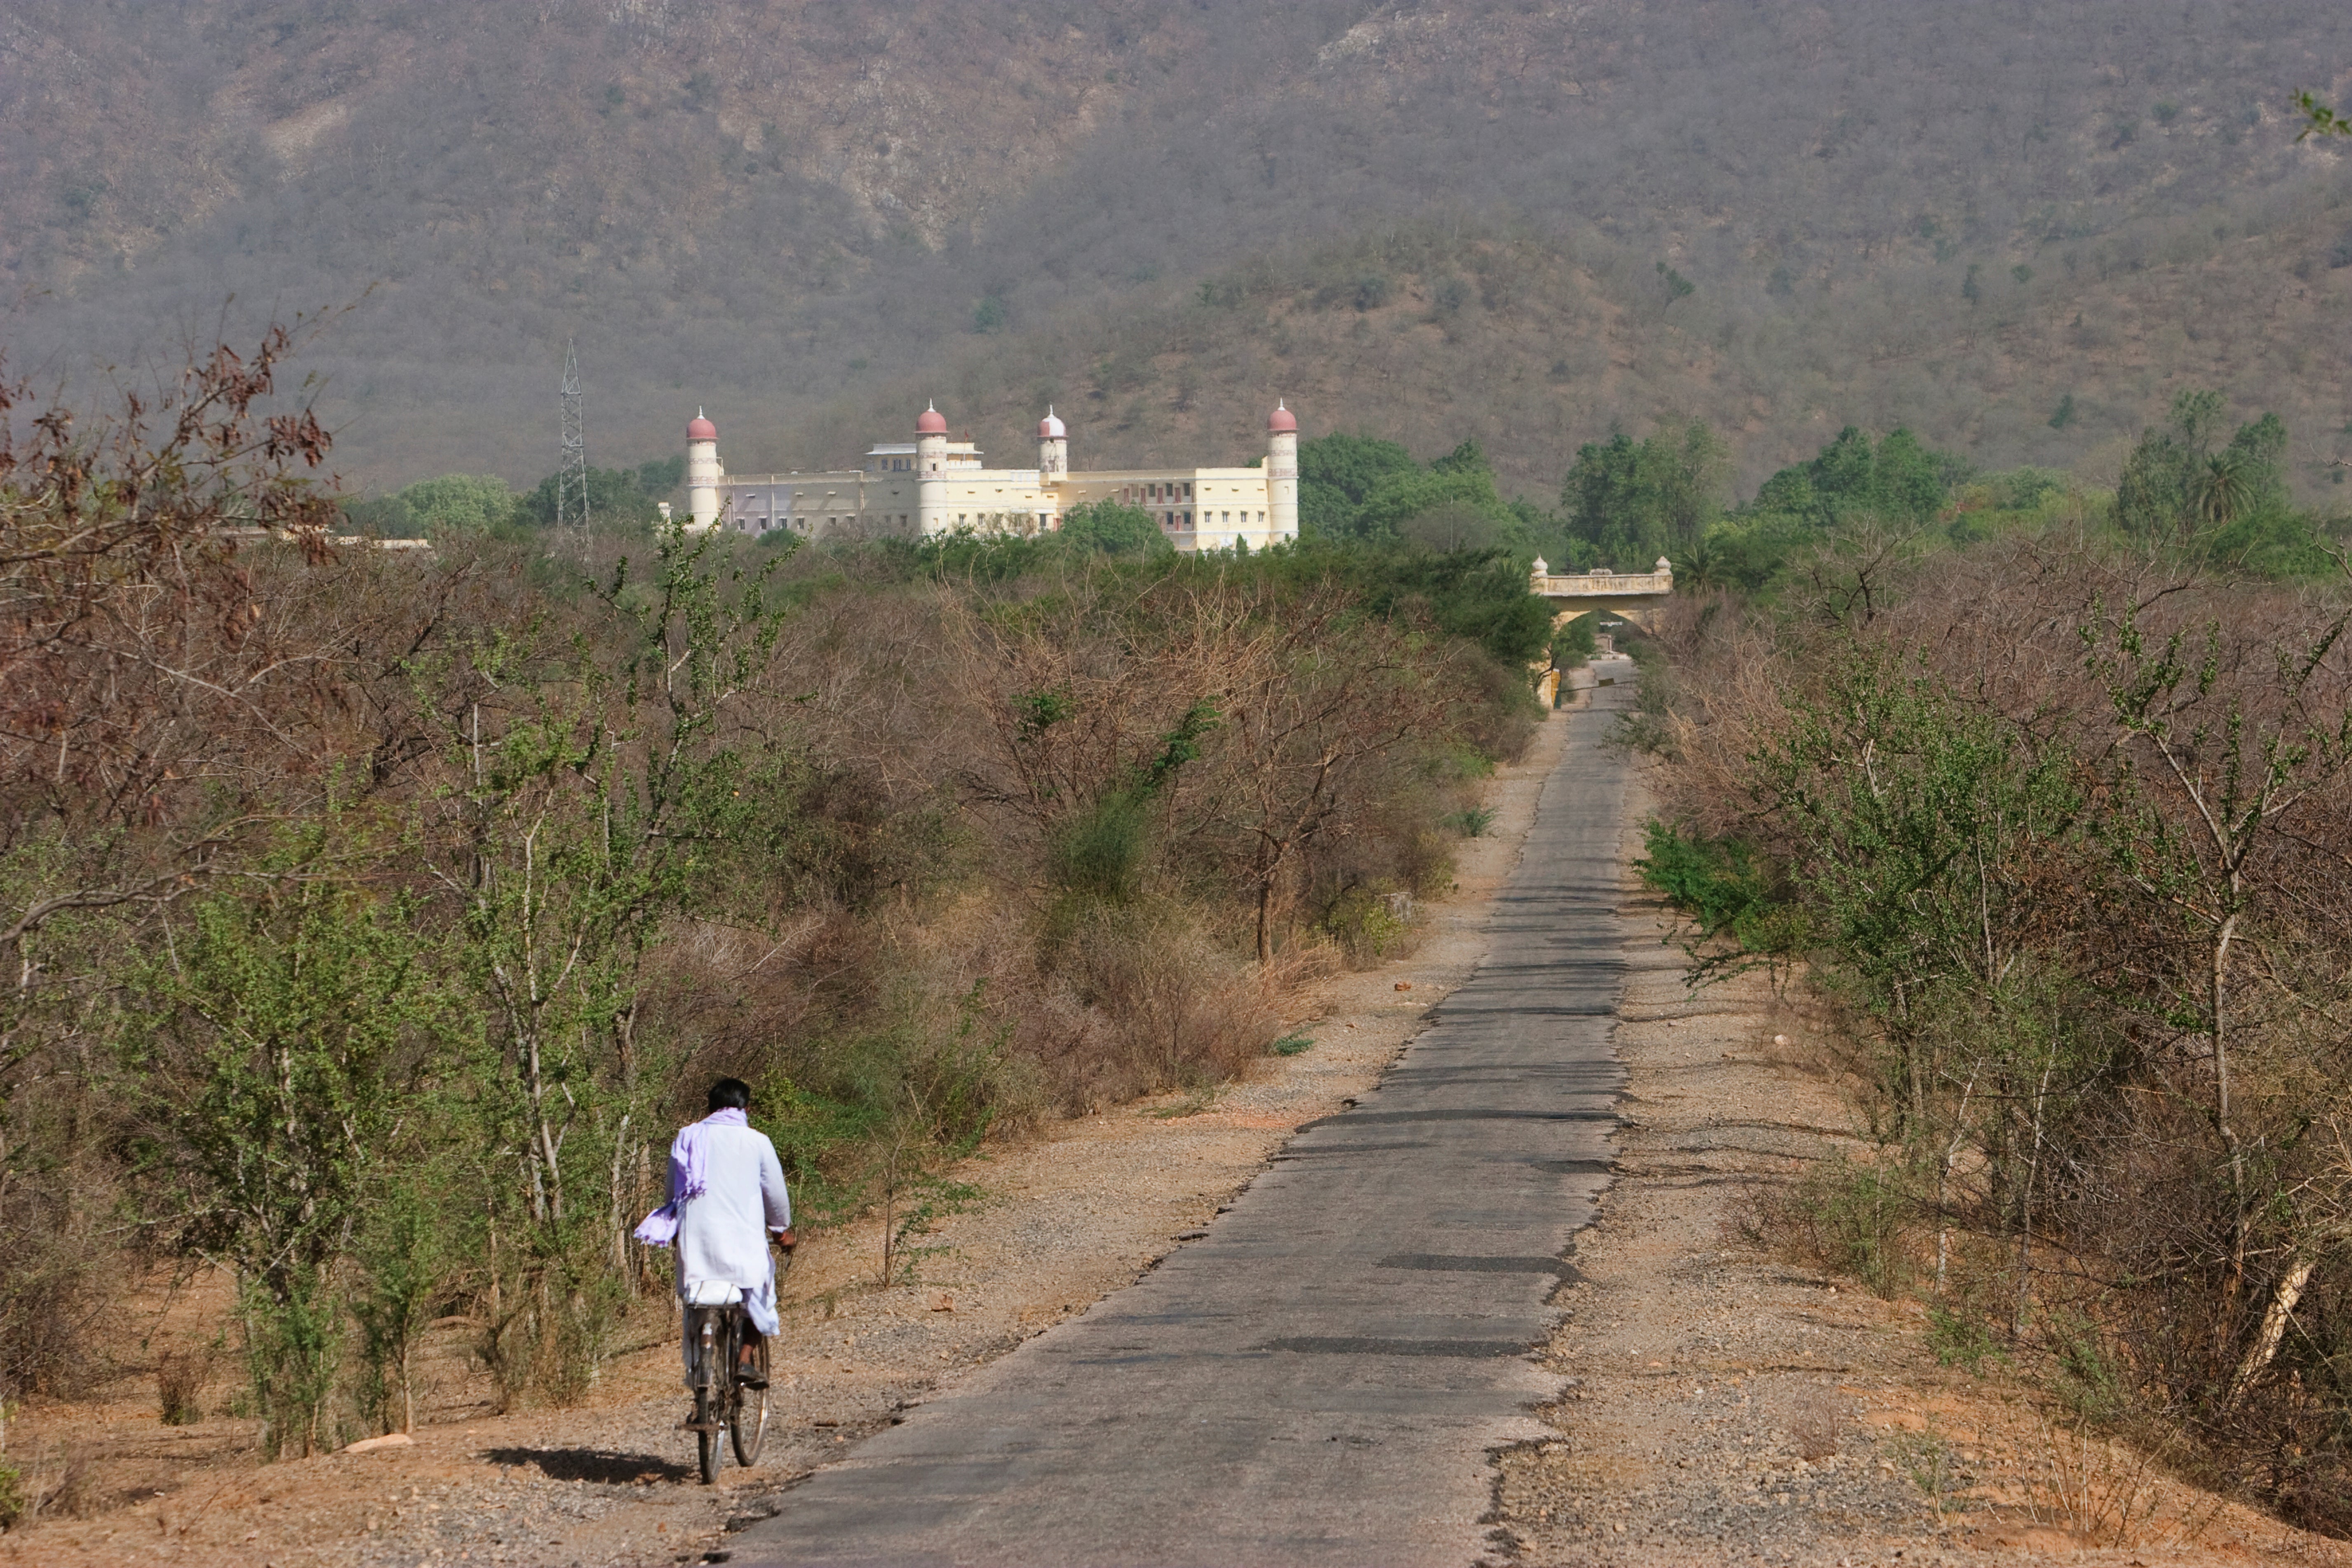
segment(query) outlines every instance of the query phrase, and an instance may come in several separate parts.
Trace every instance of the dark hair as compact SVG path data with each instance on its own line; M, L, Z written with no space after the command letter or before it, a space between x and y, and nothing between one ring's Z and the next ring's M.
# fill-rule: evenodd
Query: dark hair
M708 1092L708 1112L714 1113L725 1109L748 1110L751 1098L751 1087L740 1079L724 1078L715 1082Z

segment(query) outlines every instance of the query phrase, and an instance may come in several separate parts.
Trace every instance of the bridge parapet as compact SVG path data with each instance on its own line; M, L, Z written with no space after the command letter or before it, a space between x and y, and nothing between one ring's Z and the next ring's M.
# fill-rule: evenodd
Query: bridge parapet
M1607 599L1617 600L1670 595L1674 589L1671 562L1661 556L1651 574L1621 574L1603 569L1583 574L1552 574L1540 557L1536 560L1531 575L1531 592L1549 599Z

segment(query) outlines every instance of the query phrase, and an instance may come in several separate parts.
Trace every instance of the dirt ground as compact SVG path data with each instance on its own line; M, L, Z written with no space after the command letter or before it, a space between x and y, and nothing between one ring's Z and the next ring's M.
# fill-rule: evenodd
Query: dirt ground
M1531 1565L1740 1563L1953 1565L2055 1561L2091 1564L2352 1563L2352 1545L2302 1532L2170 1479L2144 1457L2080 1436L2060 1407L2011 1373L1979 1376L1940 1366L1927 1351L1924 1312L1780 1259L1757 1238L1757 1191L1854 1142L1853 1116L1809 1049L1807 1014L1777 999L1760 973L1691 993L1665 910L1628 874L1622 909L1633 965L1613 1040L1629 1073L1616 1184L1577 1245L1547 1363L1568 1380L1561 1401L1541 1413L1558 1436L1504 1454L1497 1483L1494 1560Z
M782 1287L786 1319L772 1371L776 1403L759 1468L727 1468L716 1489L694 1484L672 1308L652 1302L583 1407L495 1415L465 1352L467 1325L447 1323L432 1345L413 1445L263 1466L252 1423L223 1413L236 1392L236 1366L226 1353L200 1404L208 1419L175 1428L161 1425L155 1358L217 1333L226 1301L218 1279L135 1290L120 1368L94 1405L35 1405L7 1432L7 1452L53 1503L0 1541L0 1564L63 1568L149 1561L276 1568L409 1568L415 1564L638 1565L719 1560L729 1526L760 1517L764 1497L961 1375L1133 1280L1202 1226L1259 1172L1292 1130L1369 1088L1417 1027L1420 1015L1475 964L1488 899L1509 872L1568 727L1546 725L1520 763L1496 773L1486 800L1497 815L1487 836L1462 844L1454 894L1423 907L1423 938L1408 959L1319 981L1296 1002L1296 1030L1316 1043L1206 1097L1171 1096L1057 1125L1034 1142L993 1151L960 1174L987 1194L979 1205L938 1226L913 1286L878 1287L879 1230L869 1224L809 1238Z

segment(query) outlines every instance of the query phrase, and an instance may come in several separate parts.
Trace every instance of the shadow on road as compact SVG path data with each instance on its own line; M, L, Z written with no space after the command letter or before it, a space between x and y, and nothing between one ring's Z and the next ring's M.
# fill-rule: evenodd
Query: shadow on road
M676 1460L642 1454L597 1449L505 1447L487 1450L483 1457L494 1464L535 1468L549 1478L563 1481L583 1481L600 1484L626 1484L652 1480L684 1481L693 1473L690 1467Z

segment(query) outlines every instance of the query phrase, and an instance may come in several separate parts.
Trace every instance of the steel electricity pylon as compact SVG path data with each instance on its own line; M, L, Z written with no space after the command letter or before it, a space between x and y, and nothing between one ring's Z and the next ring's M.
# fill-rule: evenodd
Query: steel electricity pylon
M561 447L556 492L555 521L559 531L570 529L583 549L590 518L581 385L574 344L569 339L561 388Z

